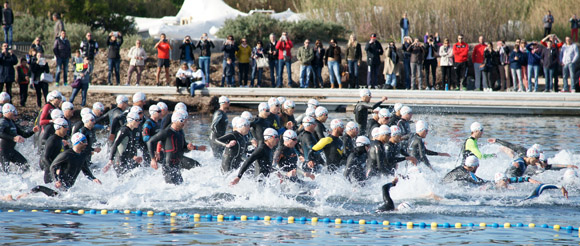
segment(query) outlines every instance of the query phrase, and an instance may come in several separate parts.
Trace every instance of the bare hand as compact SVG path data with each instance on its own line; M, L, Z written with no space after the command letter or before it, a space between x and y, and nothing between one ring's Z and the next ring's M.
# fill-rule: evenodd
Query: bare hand
M33 128L33 132L38 132L40 130L39 126L34 126Z
M62 185L61 181L56 181L55 183L55 187L58 188L62 187Z
M155 161L159 161L160 159L160 153L159 152L155 152L154 159Z
M206 151L207 147L204 145L200 145L202 146L197 146L197 150L202 151Z
M387 98L389 97L383 96L381 100L383 102L387 101L389 99Z
M194 149L195 146L191 143L190 142L187 146L188 150L190 150L190 151Z
M286 124L286 128L288 129L292 129L294 127L294 123L292 121L288 121Z
M496 138L489 138L487 141L490 143L495 143L496 142Z
M96 147L95 149L94 147L94 152L98 153L102 150L101 149L100 147Z
M307 164L308 167L310 168L314 168L315 164L313 161L309 161Z
M155 170L159 169L158 168L158 164L156 160L151 160L150 166Z
M18 143L22 143L26 140L22 137L20 136L15 136L13 139L14 142Z
M562 189L561 188L563 196L567 199L568 199L568 192L563 186Z
M305 158L303 156L299 156L299 160L300 162L304 162L305 160Z
M577 169L579 168L575 165L568 165L567 168L570 168Z
M92 181L98 184L102 185L102 183L99 179L95 179Z
M450 154L446 153L439 153L439 157L440 156L450 157Z
M227 149L228 148L232 147L236 145L237 141L233 140L231 141L227 144L226 145Z
M229 184L233 186L234 185L238 184L240 180L240 179L241 178L237 177Z
M410 161L415 165L417 165L417 161L418 162L416 158L411 156L410 157L406 157L406 160Z
M311 173L305 173L305 176L311 178L309 179L314 180L315 179L315 175Z
M102 168L103 173L107 173L109 169L110 169L113 164L113 162L114 161L110 160L108 162L103 169Z
M297 176L296 175L296 169L291 170L293 171L287 172L286 176L289 177Z
M138 163L141 163L143 160L143 158L138 156L134 156L133 159L135 161Z

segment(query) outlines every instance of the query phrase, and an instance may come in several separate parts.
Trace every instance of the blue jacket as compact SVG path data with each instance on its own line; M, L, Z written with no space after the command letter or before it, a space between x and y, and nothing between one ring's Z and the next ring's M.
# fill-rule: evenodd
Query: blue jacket
M542 59L539 51L541 51L538 48L538 52L534 53L532 53L532 48L531 46L535 44L533 43L531 43L526 45L526 50L528 50L528 65L535 65L540 66L541 64L541 59Z
M521 64L524 59L524 55L526 55L520 51L516 52L511 52L509 56L510 68L513 69L521 69L522 64ZM518 60L515 60L516 57L518 57Z

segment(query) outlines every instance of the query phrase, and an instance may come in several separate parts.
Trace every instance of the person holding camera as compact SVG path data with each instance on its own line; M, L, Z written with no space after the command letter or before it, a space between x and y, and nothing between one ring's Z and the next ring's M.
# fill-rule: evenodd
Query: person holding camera
M382 45L376 40L377 36L374 32L370 37L370 41L366 44L365 49L367 56L368 73L367 80L367 86L369 89L377 87L377 83L380 63L380 56L382 56L384 52Z
M423 78L422 71L423 64L424 62L425 50L423 42L421 42L416 37L413 42L406 50L411 54L410 60L411 72L411 81L412 89L415 90L417 89L420 90L422 89ZM414 83L417 79L417 84Z
M69 41L66 36L66 31L62 30L59 37L56 38L53 47L53 52L56 58L57 64L56 73L55 78L56 76L56 86L59 86L60 75L63 71L63 81L65 86L67 85L68 73L68 64L71 57L71 45Z
M199 63L199 67L203 72L204 75L206 75L205 80L206 78L206 83L209 84L210 82L210 67L211 49L216 47L215 46L212 40L208 37L207 33L203 33L198 42L196 46L196 48L200 49Z
M179 48L181 53L180 52L180 57L181 63L185 63L190 67L195 63L195 59L194 56L193 51L196 47L193 43L190 36L189 35L184 38L184 39L182 44L181 44Z
M283 84L282 74L284 70L284 66L288 67L287 68L288 84L289 88L293 86L291 67L291 58L292 60L291 50L293 47L293 43L289 38L286 32L283 32L281 37L276 45L276 49L278 50L278 75L276 88L281 88Z
M160 36L160 41L155 44L154 49L157 49L158 53L158 58L156 76L156 85L159 86L161 85L160 81L160 77L161 69L163 66L165 69L166 81L166 85L169 84L170 78L169 70L170 64L170 50L172 50L171 46L168 41L165 34L163 32Z
M439 47L435 42L434 36L429 36L426 43L425 52L425 60L424 65L426 81L426 85L428 86L428 90L434 90L434 87L437 80L436 79L437 59L438 55ZM432 83L429 78L430 73L433 80L432 79Z
M48 64L42 54L44 53L38 52L35 59L31 59L30 66L32 77L32 81L34 88L36 92L37 102L38 107L42 107L43 103L41 99L43 95L46 103L47 98L49 86L47 82L41 80L41 75L44 73L50 73Z
M278 51L276 47L277 43L276 36L272 32L269 36L269 41L264 51L267 53L268 62L270 72L271 86L273 89L276 85L276 77L278 73L277 69L278 67Z
M92 35L90 32L86 34L86 40L83 40L80 45L80 49L82 56L88 58L89 60L89 74L92 74L94 67L94 61L95 57L98 53L98 50L99 46L96 40L92 39Z
M226 74L226 68L228 74L232 72L233 72L233 70L230 66L230 64L234 64L236 60L236 52L238 51L238 47L235 43L233 35L229 35L222 48L223 54L223 60L222 67L223 65L222 81L221 85L223 88L225 83L227 75ZM234 83L235 85L235 81L234 81L228 77L228 86L233 86ZM231 60L229 64L228 62L228 58Z
M331 39L329 43L329 47L327 48L325 58L327 66L328 66L330 79L331 89L335 88L334 84L336 80L336 82L341 90L342 89L341 78L340 67L342 59L341 48L336 43L335 39Z
M457 83L459 84L457 88L466 90L466 84L468 69L468 59L469 45L462 39L464 38L462 34L459 34L457 39L459 39L457 43L453 45L452 51L454 60L454 67L456 74Z
M0 55L0 92L4 91L3 90L3 86L6 85L6 91L12 98L12 83L15 82L15 73L14 66L18 64L18 60L16 56L11 49L9 49L8 43L2 43L2 52Z
M113 71L115 72L116 85L120 85L120 61L121 63L120 49L123 42L122 34L119 32L111 32L107 41L108 51L108 84L112 86L112 79L111 79Z
M241 43L238 47L238 51L236 53L236 57L238 60L239 79L240 87L247 87L250 67L250 61L252 52L252 48L251 46L247 44L247 42L246 38L242 38Z
M257 41L256 45L252 50L252 69L250 87L254 87L254 82L257 77L257 82L256 87L261 87L262 79L263 67L258 67L258 63L259 59L264 59L265 52L261 41Z

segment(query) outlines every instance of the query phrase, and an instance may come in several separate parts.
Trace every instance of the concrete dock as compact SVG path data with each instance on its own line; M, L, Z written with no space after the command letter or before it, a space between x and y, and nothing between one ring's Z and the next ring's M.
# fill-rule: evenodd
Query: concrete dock
M551 115L580 115L580 93L547 93L541 92L533 93L509 92L444 91L379 90L372 90L374 102L384 96L389 98L388 103L393 104L398 102L412 106L415 112L458 113L493 114ZM210 87L205 89L196 91L196 96L228 96L233 104L240 106L255 107L258 103L267 101L268 98L282 96L295 101L298 106L302 106L311 98L315 98L332 110L352 110L352 106L359 100L359 91L355 89L310 89L288 88L232 88ZM109 93L113 95L125 94L129 95L140 91L152 96L167 99L171 99L178 95L189 95L183 88L179 94L174 87L163 86L159 87L147 86L107 86L91 85L88 93ZM70 87L60 87L59 89L65 91L70 90Z

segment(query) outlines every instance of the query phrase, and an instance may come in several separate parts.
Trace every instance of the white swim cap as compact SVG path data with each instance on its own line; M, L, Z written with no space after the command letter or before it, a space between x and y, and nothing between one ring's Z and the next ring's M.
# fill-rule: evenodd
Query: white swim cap
M532 145L532 148L534 148L538 150L538 152L542 153L543 151L542 147L541 145L536 143L537 144Z
M71 138L71 143L72 141L73 146L78 144L82 142L86 143L87 141L86 136L83 134L79 132L78 132L74 134L73 134Z
M259 112L269 112L270 108L270 106L266 103L263 102L259 104L258 109Z
M234 117L234 119L232 121L232 127L235 128L242 128L246 126L249 126L250 124L248 120L242 117Z
M483 127L479 122L473 122L470 127L471 132L482 131L483 131L484 128Z
M316 117L320 117L326 115L328 115L328 110L324 107L321 106L317 107L315 111L315 115Z
M479 159L475 156L473 155L469 155L465 160L465 166L470 167L478 167L479 165Z
M564 180L569 182L577 179L578 177L577 172L574 170L572 169L568 169L564 172L563 177Z
M396 112L400 110L402 110L400 109L404 106L403 105L402 103L396 103L394 106L394 111Z
M276 99L278 98L272 97L268 100L268 105L271 107L278 106L280 105L279 101Z
M187 111L187 106L182 102L180 102L176 104L174 108L174 111L180 111L178 110Z
M526 156L530 158L539 158L540 156L540 151L539 153L538 149L532 147L527 150Z
M371 94L371 91L368 89L360 89L359 92L359 96L362 97L369 96L370 98Z
M405 115L410 114L412 113L412 109L411 108L407 106L403 106L400 111L400 113L402 116Z
M17 114L17 111L15 107L13 107L15 106L9 103L7 103L2 106L2 114L12 113Z
M156 105L158 106L160 110L168 110L168 107L166 103L162 102L158 102Z
M308 125L315 124L315 120L314 118L310 116L307 116L303 118L302 123L306 125Z
M85 114L84 113L81 117L81 119L83 123L87 123L91 121L95 120L95 118L93 114L89 113Z
M50 92L47 97L47 101L49 101L49 102L55 99L59 99L60 101L62 98L62 94L57 90L53 90L55 91Z
M141 119L138 113L136 112L129 112L126 117L127 121L127 122L140 121Z
M379 114L378 112L380 118L387 118L391 117L391 114L387 108L382 108L381 110L380 108Z
M247 111L245 111L239 116L242 118L246 119L247 121L251 121L253 118L253 114L252 116L251 112Z
M54 120L60 118L64 118L64 116L63 112L59 109L53 109L50 114L51 118L52 119Z
M502 180L506 179L506 175L503 173L499 172L495 174L494 179L495 182L498 182Z
M539 158L540 161L543 162L547 162L547 159L545 155L543 154L545 153L540 153Z
M137 92L133 95L132 99L133 103L135 103L141 101L145 101L146 99L146 95L142 92Z
M80 112L81 117L86 114L91 114L91 109L89 108L84 107L86 108L82 108Z
M279 97L277 97L277 102L278 100L279 105L284 105L285 101L286 103L286 98L281 96Z
M411 204L407 202L403 202L401 203L397 206L397 210L402 211L409 210L413 209L413 208L412 204Z
M72 110L74 109L74 105L70 102L65 101L65 102L62 103L61 108L62 111L68 110Z
M293 108L291 109L295 108L295 103L291 100L286 100L283 104L283 108L286 109Z
M402 135L402 131L401 130L398 126L394 125L390 127L391 135L391 137L398 136Z
M369 141L368 137L364 136L358 136L356 139L355 145L356 147L369 146L370 144L370 139Z
M319 106L319 101L315 99L309 99L307 104L308 106L308 108L315 108Z
M266 129L265 129L263 134L264 138L264 140L269 140L270 138L274 138L279 136L278 132L272 128L268 128Z
M9 101L11 100L11 96L6 92L1 92L0 95L0 101Z
M128 98L124 95L118 95L116 98L116 102L117 104L128 103Z
M351 121L347 123L346 126L345 130L348 131L356 129L357 131L359 128L358 123L354 122L355 121Z
M422 120L420 120L416 122L415 127L416 129L416 133L419 133L425 130L428 130L428 123Z
M310 107L306 109L305 114L307 116L315 117L315 110L317 109Z
M295 131L291 130L286 130L283 135L284 140L288 140L297 139L297 135Z
M161 109L156 105L154 104L150 106L148 110L150 116L151 115L152 115L156 113L160 113L161 111Z
M94 109L92 110L104 111L105 107L104 106L101 102L97 102L95 103L94 103L92 107Z
M381 125L379 128L384 135L388 135L391 134L391 131L389 126L385 125Z
M143 112L143 109L139 106L135 106L135 105L131 107L129 112L132 113L133 113L133 112L138 114Z
M64 127L64 128L68 128L68 122L63 118L58 118L54 120L53 121L53 126L55 130L58 130Z
M171 118L171 122L180 122L182 123L186 121L188 115L184 112L186 111L179 110L174 112L173 113Z
M230 101L228 97L226 96L222 96L218 99L218 103L221 105L222 104L229 103Z
M340 128L344 129L344 127L345 127L343 122L341 121L343 120L338 119L334 119L331 121L330 128L333 130L337 128Z

